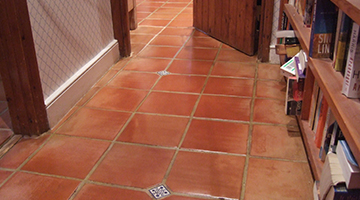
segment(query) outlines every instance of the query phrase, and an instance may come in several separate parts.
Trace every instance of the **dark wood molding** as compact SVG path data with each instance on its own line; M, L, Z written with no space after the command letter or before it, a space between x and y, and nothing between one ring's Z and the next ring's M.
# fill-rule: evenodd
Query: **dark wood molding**
M274 0L262 0L261 10L260 31L259 35L258 56L258 60L262 62L267 62L269 61L269 57L271 40L272 30L273 14L274 4Z
M111 5L114 35L115 39L118 40L119 46L120 54L122 57L126 57L130 56L131 52L130 35L129 13L128 10L128 0L111 0Z
M0 71L5 91L12 123L13 130L15 134L30 135L38 135L49 130L49 127L40 78L38 66L32 33L27 4L27 0L16 0L10 1L4 0L0 0L0 22L1 26L0 33Z

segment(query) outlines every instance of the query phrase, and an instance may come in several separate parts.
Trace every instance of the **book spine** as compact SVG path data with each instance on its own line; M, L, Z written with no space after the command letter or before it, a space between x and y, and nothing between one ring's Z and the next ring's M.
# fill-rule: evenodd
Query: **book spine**
M350 36L349 32L351 20L345 13L341 12L342 13L341 20L340 28L339 32L338 43L336 52L335 65L334 67L336 71L340 71L340 72L344 71L345 62L346 48L348 42L349 34Z
M347 60L342 90L342 93L349 98L360 98L360 46L359 41L360 43L359 36L360 36L359 31L359 26L357 23L353 22L351 37L349 47Z
M311 100L311 104L309 118L309 127L313 130L315 115L317 107L317 103L319 95L319 86L316 80L315 81L313 87L313 91Z
M321 104L319 116L318 123L315 136L315 141L316 147L320 148L321 146L322 138L324 130L326 119L327 114L328 110L328 104L324 96L321 103Z

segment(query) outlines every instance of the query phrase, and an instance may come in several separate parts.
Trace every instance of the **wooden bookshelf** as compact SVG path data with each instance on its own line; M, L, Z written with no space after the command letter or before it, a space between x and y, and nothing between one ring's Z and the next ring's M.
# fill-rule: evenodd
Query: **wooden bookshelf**
M314 76L309 76L315 80L306 80L305 84L310 81L310 82L317 81L340 127L358 163L360 163L360 99L350 99L341 94L341 92L343 81L343 76L338 72L333 69L331 59L315 59L309 58L309 69ZM315 179L319 180L323 163L319 158L319 152L315 149L314 139L309 136L314 135L314 134L310 129L307 122L308 116L302 116L298 118L305 145L314 175ZM305 43L305 50L308 54L308 49L310 38L310 29L303 26L302 18L296 11L294 7L290 5L285 5L285 12L292 26L295 30L297 36L301 43ZM345 8L352 11L347 11L350 13L357 9L358 11L360 6L350 7L350 5L360 4L360 2L352 3L359 0L331 0L337 5L344 5L340 9ZM360 19L360 11L355 15L355 20ZM307 101L302 104L307 104L311 102ZM308 95L308 94L305 90L305 94ZM308 112L304 111L303 114Z
M358 0L331 0L337 7L343 11L351 18L357 23L360 24L360 1Z

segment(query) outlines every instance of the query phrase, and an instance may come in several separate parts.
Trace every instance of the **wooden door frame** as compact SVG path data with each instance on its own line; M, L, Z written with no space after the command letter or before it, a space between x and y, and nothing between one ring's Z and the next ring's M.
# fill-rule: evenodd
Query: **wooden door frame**
M28 8L26 0L15 0L11 1L5 0L0 0L0 23L2 26L0 29L0 74L2 78L12 124L12 129L15 134L28 135L39 135L50 130L40 77L38 64L35 49ZM111 5L113 21L114 37L118 40L119 44L120 56L125 57L129 56L131 52L130 41L129 19L127 0L111 0Z
M262 0L261 9L261 13L260 28L259 33L258 54L258 60L262 62L269 62L270 47L272 34L273 17L274 1L275 0Z

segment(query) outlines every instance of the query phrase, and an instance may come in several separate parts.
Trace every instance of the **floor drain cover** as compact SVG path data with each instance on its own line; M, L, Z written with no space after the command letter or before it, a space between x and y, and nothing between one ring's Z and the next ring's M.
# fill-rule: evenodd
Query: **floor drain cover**
M171 73L165 70L164 71L160 71L156 73L159 74L161 76L169 75Z
M157 186L149 190L149 191L154 197L154 198L158 199L162 198L171 194L169 190L163 185L158 185L160 186Z

